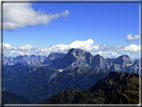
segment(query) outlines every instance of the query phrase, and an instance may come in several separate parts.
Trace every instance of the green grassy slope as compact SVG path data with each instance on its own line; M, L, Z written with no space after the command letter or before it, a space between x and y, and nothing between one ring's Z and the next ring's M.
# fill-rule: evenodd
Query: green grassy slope
M48 104L69 104L67 103L74 104L138 104L139 102L139 76L136 74L132 74L126 73L124 76L123 73L111 72L109 72L108 76L105 78L100 80L92 87L86 90L80 91L74 90L76 89L64 90L62 91L48 99L39 103L43 104L41 103Z

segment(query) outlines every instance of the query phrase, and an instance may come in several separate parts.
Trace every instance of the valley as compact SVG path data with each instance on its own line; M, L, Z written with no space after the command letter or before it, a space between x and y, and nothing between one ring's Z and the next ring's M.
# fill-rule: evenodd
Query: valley
M126 98L126 104L138 104L139 92L139 81L138 83L139 76L139 72L140 68L139 67L140 59L136 60L131 59L128 55L123 55L116 58L104 58L98 54L97 55L93 55L90 53L80 49L72 48L66 54L60 53L51 53L48 57L42 56L30 55L32 56L20 56L13 58L8 58L3 55L3 85L4 93L7 92L22 96L29 99L29 104L32 102L36 103L45 104L84 104L82 103L89 104L124 104ZM7 94L4 96L9 96ZM110 100L107 99L114 99Z

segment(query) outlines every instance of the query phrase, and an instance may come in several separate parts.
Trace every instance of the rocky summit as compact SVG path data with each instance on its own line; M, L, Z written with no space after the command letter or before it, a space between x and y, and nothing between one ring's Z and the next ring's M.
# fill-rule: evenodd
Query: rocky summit
M139 63L138 65L139 60L135 62L127 55L123 55L118 57L119 58L108 58L106 59L99 55L100 54L95 55L95 56L91 54L88 52L84 51L80 49L77 49L73 48L69 50L67 54L65 54L65 56L61 58L55 60L50 63L49 67L56 69L61 69L72 68L86 66L91 66L98 67L102 69L109 70L107 71L112 70L116 71L121 72L127 71L129 69L133 69L133 73L138 73L139 71L140 70L136 68L139 68ZM132 67L135 66L134 68ZM131 71L132 73L132 70Z

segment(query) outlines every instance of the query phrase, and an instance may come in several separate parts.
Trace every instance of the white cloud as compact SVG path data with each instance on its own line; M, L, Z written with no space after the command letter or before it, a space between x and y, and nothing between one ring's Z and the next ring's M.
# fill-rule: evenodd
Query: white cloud
M65 17L69 17L69 11L67 9L66 11L61 13L61 16Z
M6 43L5 45L3 42L3 51L11 51L13 49L13 45L12 47L11 45Z
M7 53L11 52L14 53L15 51L15 55L17 54L19 55L21 51L22 53L21 55L26 54L27 51L28 53L29 54L36 54L47 55L51 53L49 52L59 52L66 53L72 48L79 48L86 51L95 51L99 49L99 45L93 45L94 41L95 40L89 39L86 41L78 41L80 40L75 41L68 45L64 44L52 45L52 46L48 48L48 47L43 48L39 48L32 46L28 44L27 45L16 47L18 46L12 46L9 44L7 44L3 43L3 48L4 54Z
M95 51L99 49L99 45L93 45L94 41L95 40L89 39L86 41L81 41L77 40L68 45L64 44L52 45L54 46L49 47L49 51L52 52L60 52L67 53L69 49L74 48L78 48L86 51L90 51L95 50Z
M125 46L125 47L121 45L112 46L106 45L108 44L96 45L92 45L94 44L94 40L90 39L89 39L85 41L81 41L77 40L67 45L68 44L63 44L53 45L49 47L40 48L26 44L27 45L16 47L18 46L11 46L10 44L4 43L3 44L3 48L4 54L10 56L10 55L14 56L21 55L26 55L24 54L30 55L34 54L39 55L44 55L48 56L51 52L57 52L66 53L72 48L77 48L81 49L85 51L88 51L95 55L95 54L99 54L104 57L106 58L109 57L111 58L120 56L121 55L128 54L129 52L129 56L132 56L134 58L139 56L135 54L138 54L140 50L140 46L136 45L137 44L132 44L128 46Z
M60 14L59 13L53 14L49 13L51 14L46 14L42 11L41 10L37 11L36 11L32 8L32 4L30 3L4 3L3 6L3 29L8 30L13 30L19 27L24 27L30 25L34 25L43 24L41 25L45 24L48 25L52 19L56 19L60 17L67 17L69 16L69 12L70 11L66 10Z
M112 46L110 46L106 44L101 44L99 48L99 50L108 51L114 50L118 51L123 48L122 45L118 44L120 45Z
M132 44L128 46L123 46L119 44L119 45L114 46L110 46L106 44L101 44L99 48L99 50L104 51L120 51L124 52L122 51L127 52L139 52L140 50L140 46L136 45L137 44Z
M14 50L10 51L10 56L13 56L13 54L20 55L25 55L24 52L19 51L15 51Z
M5 43L7 44L3 43L3 50L6 51L18 50L23 51L29 51L36 50L38 48L33 46L32 46L28 44L23 46L18 47L16 46L10 46L12 45Z
M70 48L80 48L80 49L83 49L83 50L90 51L90 50L98 50L99 49L99 46L98 45L93 45L94 42L94 40L91 39L88 39L87 41L80 41L78 40L72 43L69 45ZM92 46L93 45L93 46Z
M139 52L140 50L140 46L139 46L135 44L130 44L132 45L127 46L122 49L122 51L133 52Z
M94 55L98 54L104 57L105 58L116 58L122 55L114 52L106 52L100 51L95 53L94 54Z
M36 50L38 48L33 46L32 46L28 44L24 46L17 47L17 50L28 51ZM15 48L16 48L16 47L15 46Z
M130 34L126 37L127 39L128 44L129 43L134 40L139 40L140 36L141 35L136 35L132 37L132 35Z

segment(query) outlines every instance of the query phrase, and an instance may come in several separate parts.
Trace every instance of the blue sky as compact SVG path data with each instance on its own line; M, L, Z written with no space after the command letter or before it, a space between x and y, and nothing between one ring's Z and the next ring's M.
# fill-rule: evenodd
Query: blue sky
M94 55L98 53L105 57L117 57L123 54L127 54L133 58L138 58L139 54L139 3L41 3L25 4L25 5L21 3L19 7L17 3L16 6L10 6L13 4L8 4L8 6L4 4L4 28L3 34L4 52L7 56L12 56L28 54L28 55L33 54L37 54L44 55L48 56L52 51L57 52L62 52L66 53L69 49L73 47L82 49L90 52ZM20 12L14 10L20 7L27 10L26 12L21 10ZM6 8L8 7L12 7L13 11ZM9 12L9 16L5 14ZM119 46L119 48L115 47Z

